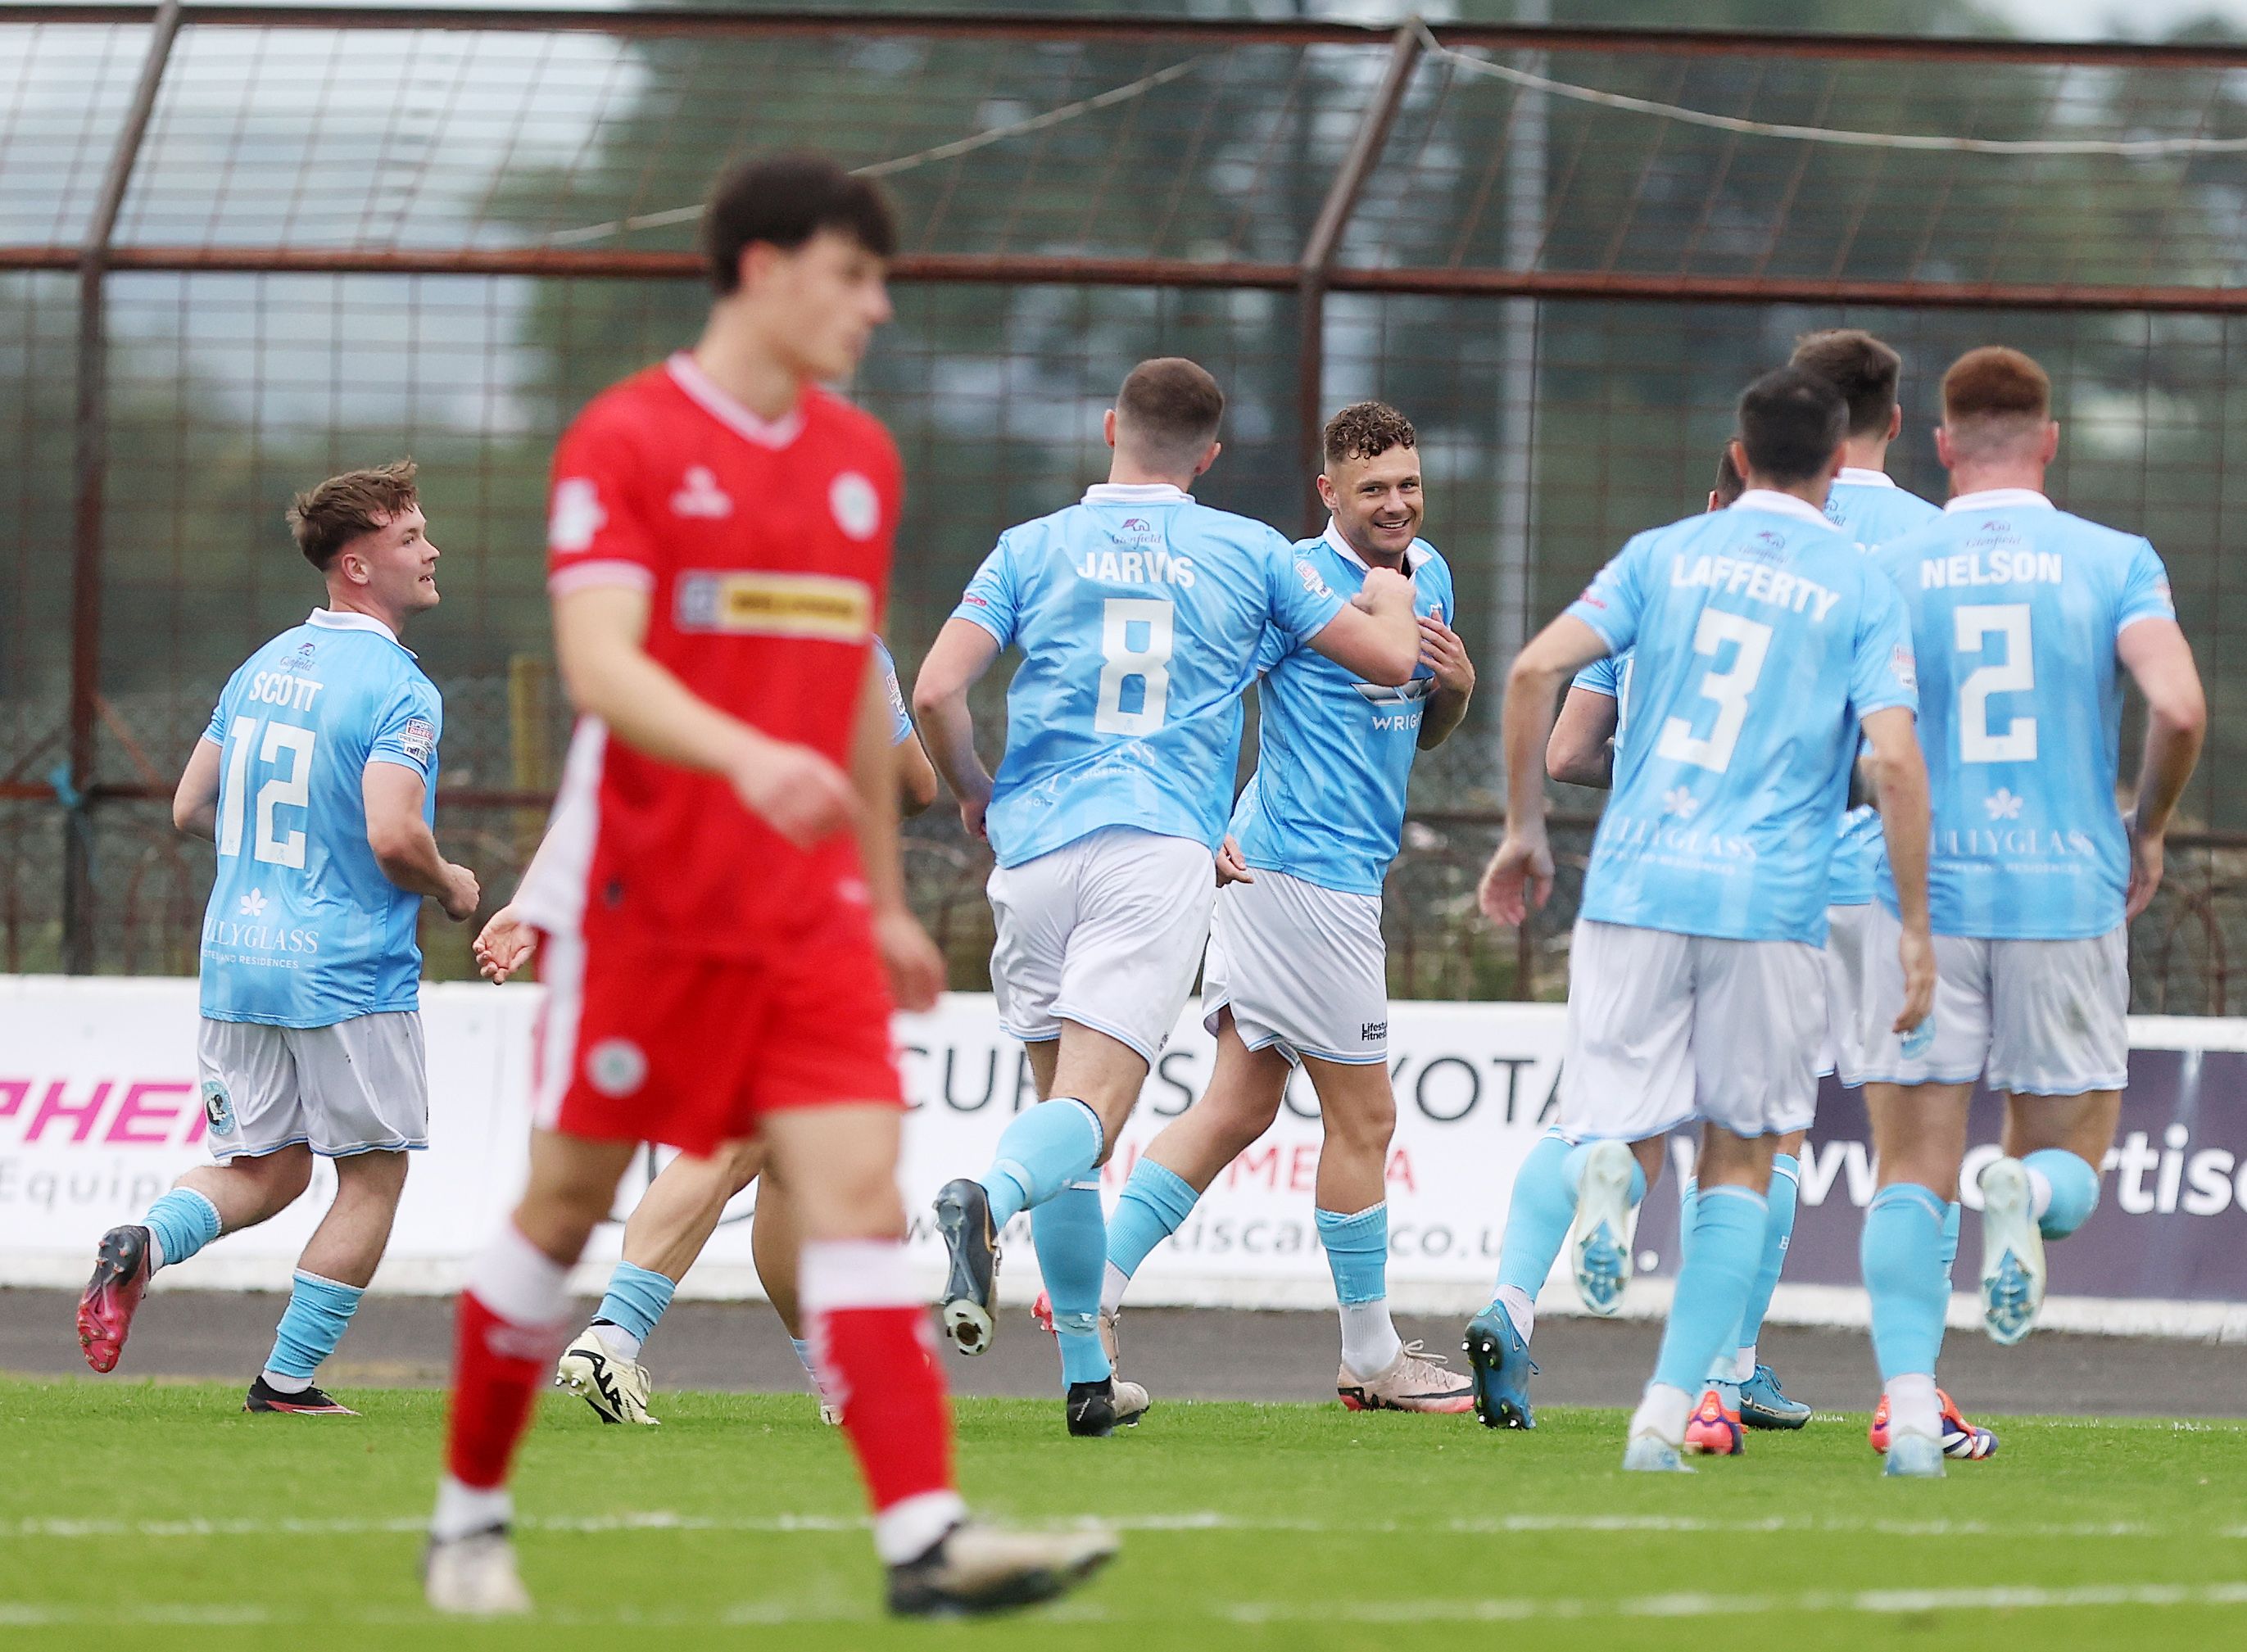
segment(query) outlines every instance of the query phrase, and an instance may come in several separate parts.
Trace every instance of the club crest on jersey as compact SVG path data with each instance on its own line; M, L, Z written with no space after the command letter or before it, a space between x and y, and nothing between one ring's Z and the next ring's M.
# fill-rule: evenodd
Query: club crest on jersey
M760 571L690 571L680 574L676 587L676 623L681 631L727 634L798 637L859 643L871 634L874 595L864 582L833 576Z
M648 1061L640 1046L621 1036L602 1040L588 1049L584 1060L585 1076L594 1089L611 1098L621 1098L637 1092L645 1082L648 1074Z
M549 528L550 549L560 554L573 554L589 550L607 519L594 482L587 478L564 478L557 482L552 498Z
M696 465L687 468L680 488L671 496L670 505L675 515L683 517L720 520L731 516L734 502L719 486L715 474L708 467Z
M854 470L837 474L830 488L830 506L837 524L850 539L864 542L874 537L880 525L881 507L878 495L871 481Z

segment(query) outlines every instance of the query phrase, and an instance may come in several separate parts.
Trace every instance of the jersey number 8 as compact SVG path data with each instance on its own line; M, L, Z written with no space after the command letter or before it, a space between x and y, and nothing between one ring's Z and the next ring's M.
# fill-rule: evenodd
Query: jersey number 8
M1664 721L1656 746L1657 755L1720 773L1728 770L1747 714L1749 697L1764 666L1772 637L1772 627L1740 615L1707 607L1699 615L1694 638L1694 652L1713 661L1699 684L1699 694L1716 703L1718 711L1707 737L1694 736L1690 719L1671 715ZM1725 642L1738 645L1730 669L1718 670L1712 663Z
M271 766L285 755L289 760L288 772L268 778L257 794L254 857L257 861L301 870L306 861L306 837L303 829L277 830L275 811L283 806L307 809L317 731L276 721L265 725L260 761ZM229 726L216 852L221 856L239 856L243 835L248 765L260 726L259 720L237 716Z
M1103 605L1102 650L1103 659L1093 727L1096 733L1136 737L1154 734L1164 725L1170 679L1168 667L1175 646L1174 605L1170 600L1146 598L1108 598ZM1138 709L1124 708L1125 686L1136 678L1141 684ZM1144 640L1135 645L1135 627Z

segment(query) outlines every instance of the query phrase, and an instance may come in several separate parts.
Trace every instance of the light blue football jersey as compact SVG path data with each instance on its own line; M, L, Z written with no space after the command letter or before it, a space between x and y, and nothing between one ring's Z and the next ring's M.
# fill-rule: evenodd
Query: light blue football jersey
M1248 866L1281 871L1328 889L1377 897L1398 849L1409 783L1426 699L1435 688L1432 670L1424 663L1401 688L1367 684L1288 633L1268 627L1257 664L1260 675L1258 766L1234 807L1230 826ZM1296 543L1296 557L1311 563L1332 589L1348 597L1362 588L1369 567L1331 522L1325 536ZM1453 616L1455 597L1450 569L1435 548L1417 539L1406 553L1417 614Z
M1899 487L1882 472L1846 466L1829 491L1824 512L1828 520L1868 550L1923 528L1940 516L1942 509ZM1834 905L1865 905L1874 899L1880 861L1885 850L1882 827L1876 808L1862 804L1846 814L1832 867L1828 904Z
M914 726L897 672L894 659L884 642L877 636L872 642L874 654L883 672L891 713L893 746L901 745L914 734Z
M435 687L388 630L367 616L321 610L261 648L229 678L204 737L222 747L216 840L216 874L201 944L201 1011L206 1018L297 1027L327 1026L365 1014L416 1009L421 959L415 932L422 898L393 885L379 870L368 840L361 779L370 762L399 763L425 781L424 818L434 824L442 707Z
M1622 750L1628 708L1628 694L1631 672L1630 653L1627 652L1604 656L1579 670L1571 685L1604 696L1616 701L1615 721L1610 741L1618 757Z
M1076 505L1007 530L968 585L954 617L975 623L1024 655L1008 691L1007 744L986 821L1001 865L1016 866L1103 828L1122 825L1219 846L1227 815L1242 727L1242 703L1267 625L1293 638L1310 638L1345 604L1315 566L1268 525L1208 507L1171 486L1096 484Z
M1597 921L1718 938L1824 943L1829 866L1863 715L1914 703L1909 635L1901 601L1875 563L1801 500L1754 489L1727 510L1697 515L1636 536L1567 611L1631 659L1628 699L1633 735L1618 750L1614 791L1595 836L1581 912Z
M1929 528L1881 548L1874 558L1899 585L1917 643L1923 713L1920 732L1931 780L1930 917L1937 933L1991 939L2081 939L2103 934L2122 921L2129 864L2125 827L2115 800L2122 693L2115 638L2131 623L2175 616L2165 569L2148 542L2057 509L2039 493L2005 488L1957 497ZM1882 869L1882 898L1895 910L1894 884Z

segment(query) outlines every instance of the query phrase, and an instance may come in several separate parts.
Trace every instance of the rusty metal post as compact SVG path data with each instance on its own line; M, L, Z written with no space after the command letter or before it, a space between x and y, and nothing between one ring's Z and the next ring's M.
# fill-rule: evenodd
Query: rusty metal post
M1423 37L1416 24L1395 30L1385 72L1331 185L1297 264L1299 339L1297 368L1299 455L1306 478L1318 474L1323 461L1321 440L1325 417L1322 402L1325 299L1335 256L1366 181L1383 152L1422 51ZM1322 515L1315 502L1307 507L1306 531L1317 532Z
M111 242L181 21L181 0L165 0L154 14L147 56L78 259L79 299L74 455L75 490L72 582L72 634L67 768L57 779L56 795L64 810L63 966L70 973L91 973L96 963L92 806L96 781L98 707L100 679L104 486L109 455L106 283Z

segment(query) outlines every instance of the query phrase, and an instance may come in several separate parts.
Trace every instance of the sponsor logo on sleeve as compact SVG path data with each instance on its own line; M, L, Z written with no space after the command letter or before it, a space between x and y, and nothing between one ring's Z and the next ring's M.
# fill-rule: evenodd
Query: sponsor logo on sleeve
M436 727L431 720L413 716L406 720L400 736L399 744L403 753L418 762L426 763L434 751L438 737Z
M1890 665L1892 675L1902 687L1916 692L1917 687L1915 654L1910 648L1899 644L1892 651Z
M577 554L591 549L599 531L608 520L594 482L587 478L564 478L557 482L552 497L549 529L549 545L555 554Z
M1323 598L1330 597L1333 593L1317 569L1308 560L1299 558L1294 564L1294 570L1306 592L1315 597Z

